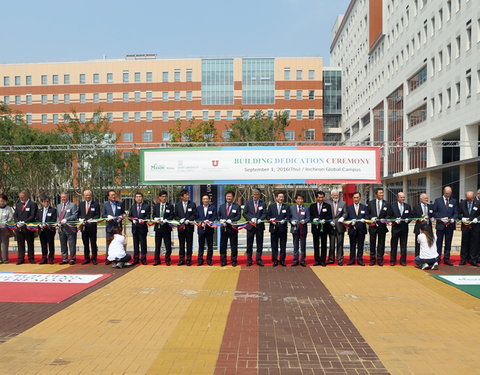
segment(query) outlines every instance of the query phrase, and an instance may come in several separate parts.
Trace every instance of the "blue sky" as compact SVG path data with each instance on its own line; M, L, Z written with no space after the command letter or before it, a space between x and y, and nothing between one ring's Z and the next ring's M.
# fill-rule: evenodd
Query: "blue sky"
M126 54L143 53L156 53L159 58L258 56L322 56L327 64L331 37L331 31L337 15L345 12L350 0L245 0L241 1L223 0L185 0L167 1L139 0L135 1L113 0L83 0L74 2L69 0L21 1L7 1L2 6L3 47L0 56L0 63L63 61L109 58L123 58Z

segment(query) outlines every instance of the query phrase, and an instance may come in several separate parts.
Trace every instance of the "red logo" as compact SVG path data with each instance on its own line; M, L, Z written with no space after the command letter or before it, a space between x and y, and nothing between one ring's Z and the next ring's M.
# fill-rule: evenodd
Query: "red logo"
M219 164L219 160L212 160L212 165L213 167L217 167Z

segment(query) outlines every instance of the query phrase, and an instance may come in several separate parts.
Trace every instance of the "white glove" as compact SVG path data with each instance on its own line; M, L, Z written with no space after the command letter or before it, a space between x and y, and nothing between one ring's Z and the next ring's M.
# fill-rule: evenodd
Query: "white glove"
M323 219L321 220L320 221L321 224L325 224L325 220Z
M6 225L2 223L1 225L0 223L0 228L2 228L2 229L6 227Z
M115 218L111 215L108 215L107 217L107 221L110 221L114 219Z
M80 218L79 219L79 223L82 224L85 220L86 219Z
M476 223L474 224L478 223L478 218L474 218L472 221L472 223Z
M447 221L448 221L450 220L446 217L443 218L439 219L446 222Z
M453 218L451 218L450 221L450 223L455 223L455 219Z
M138 222L139 221L135 219L131 222L136 225Z
M280 222L280 224L284 224L285 223L285 219L282 219Z
M468 218L464 218L466 217L462 218L462 222L465 223L468 221Z
M313 221L315 223L319 222L319 218L314 218Z
M180 221L180 224L183 224L185 222L185 218L181 218L183 219L180 219L179 223Z
M332 227L335 227L335 222L333 221L331 221L330 224Z
M140 219L138 220L139 224L143 224L144 222L144 220Z
M397 218L395 221L396 224L400 224L401 220L400 218Z
M257 219L256 218L252 218L251 221L251 223L255 224L257 221Z
M226 222L226 220L224 219L220 219L220 223L222 224ZM230 220L229 218L228 220Z
M161 219L157 217L155 219L154 217L154 222L159 223Z
M300 220L301 225L302 224L305 224L305 220L301 219L303 220Z
M405 220L406 225L407 224L411 221L407 218Z
M231 219L227 219L226 222L224 219L224 223L225 222L229 224L232 224L232 220Z
M67 223L67 220L66 219L62 219L60 223L63 225Z
M189 224L190 222L188 219L184 221L185 224Z
M377 217L373 217L372 216L371 221L375 222L377 219Z
M295 225L293 226L297 225L297 220L292 220L291 223L291 225Z
M360 222L364 223L365 221L365 220L363 217L361 220L360 218Z
M345 217L340 217L338 220L338 222L343 223L345 219L343 218Z

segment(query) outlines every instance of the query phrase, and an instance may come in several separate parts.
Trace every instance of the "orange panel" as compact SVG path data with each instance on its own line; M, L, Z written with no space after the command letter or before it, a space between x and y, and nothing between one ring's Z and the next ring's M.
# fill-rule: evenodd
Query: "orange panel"
M369 3L369 48L371 49L374 44L378 38L382 35L383 31L383 0L370 0Z

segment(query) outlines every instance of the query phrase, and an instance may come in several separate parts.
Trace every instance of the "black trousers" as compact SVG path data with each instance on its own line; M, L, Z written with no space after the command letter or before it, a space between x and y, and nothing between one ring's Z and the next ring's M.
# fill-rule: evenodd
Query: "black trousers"
M54 239L56 232L49 229L43 229L39 232L39 236L41 245L42 255L42 259L47 259L47 257L49 261L54 261L55 249Z
M408 225L407 228L400 228L396 230L392 227L391 238L391 242L390 263L396 263L397 259L397 254L398 242L400 242L400 263L406 263L407 252L408 228ZM399 225L405 225L403 224L396 224Z
M479 240L479 229L478 224L474 224L471 228L466 227L462 224L461 251L461 261L463 262L478 263Z
M286 258L286 253L287 235L288 235L287 231L280 231L279 230L271 232L271 238L272 260L274 263L279 261L284 262ZM280 248L280 259L279 256L279 246Z
M349 232L350 250L349 263L355 262L355 258L358 262L363 262L364 243L365 239L365 234L361 233L359 233L356 231Z
M28 260L33 263L34 259L34 232L29 230L22 226L17 232L18 259L20 261L24 260L25 256L26 244L28 251Z
M205 242L207 245L207 261L211 261L213 256L213 237L215 232L213 228L205 228L205 230L201 231L198 232L198 242L199 246L198 251L198 261L203 261L204 252L205 246Z
M246 250L247 254L247 258L251 260L252 259L254 238L256 240L256 261L261 261L262 254L263 250L264 230L256 228L257 227L253 227L247 230L247 248Z
M437 237L437 251L441 259L442 255L442 245L444 241L444 249L443 247L444 255L444 261L449 261L450 257L451 245L453 237L454 230L455 228L455 224L451 224L440 230L437 229L436 233Z
M155 232L155 247L154 258L155 262L160 262L160 254L162 242L163 240L165 247L166 251L165 256L165 261L170 263L171 257L172 248L171 233L171 229L165 224L161 226Z
M144 224L133 224L138 226L132 231L133 242L134 248L134 261L138 261L140 256L142 260L146 260L147 250L147 240L148 228L145 224L145 228L139 228L137 227Z
M182 261L184 260L186 255L188 261L190 261L192 256L193 248L193 239L194 229L193 225L185 225L184 229L178 229L179 247L179 260Z
M220 244L220 257L222 262L226 262L227 256L227 247L228 241L230 241L231 253L231 261L236 263L238 254L238 231L230 227L224 227L221 229Z
M86 224L82 232L82 239L84 247L84 254L85 260L97 260L98 249L97 242L97 224ZM90 255L90 245L91 247L91 258Z
M314 259L316 263L325 263L326 261L327 249L327 243L328 233L325 231L321 232L312 232L314 252Z
M383 260L385 251L386 231L372 230L370 233L370 261L374 261L376 258L378 262L383 262Z

